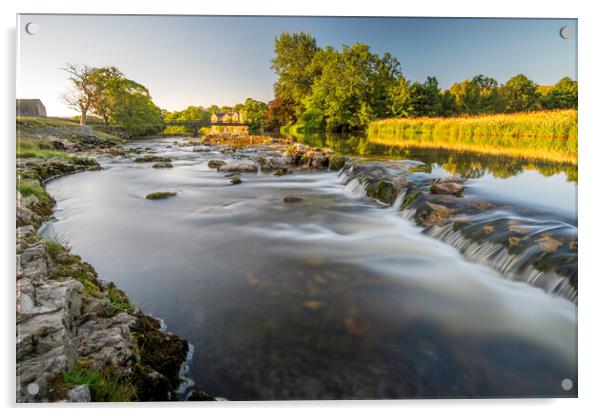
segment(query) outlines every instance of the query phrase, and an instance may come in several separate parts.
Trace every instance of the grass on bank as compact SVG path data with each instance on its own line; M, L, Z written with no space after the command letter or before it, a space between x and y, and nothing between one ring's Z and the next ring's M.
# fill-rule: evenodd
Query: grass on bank
M73 143L79 143L85 136L89 136L92 133L103 142L107 142L119 143L125 140L105 130L104 125L93 124L82 127L77 122L64 119L48 117L17 117L16 121L17 133L17 152L20 157L65 157L66 153L59 150L55 150L50 141L51 138L56 138L68 140Z
M17 189L23 197L27 197L33 195L40 200L45 200L48 196L46 192L43 187L37 184L29 182L21 182L17 184Z
M70 246L68 243L66 238L56 235L52 236L46 237L44 239L44 245L47 251L51 258L55 259L61 254L66 253L70 251Z
M441 117L397 118L380 120L370 123L368 130L368 139L372 142L385 145L411 146L429 148L442 148L456 150L519 156L560 162L577 163L577 110L556 110L522 113L487 115L445 118Z
M111 378L109 371L101 371L95 368L86 368L80 365L69 371L62 372L64 382L70 387L81 385L87 385L90 389L92 401L97 402L127 402L132 401L136 393L135 386L128 380L118 380Z

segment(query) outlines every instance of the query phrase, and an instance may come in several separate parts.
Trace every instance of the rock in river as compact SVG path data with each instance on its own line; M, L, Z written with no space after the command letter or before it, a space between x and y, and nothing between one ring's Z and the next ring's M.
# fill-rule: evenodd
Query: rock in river
M166 199L171 197L175 197L177 193L175 192L154 192L154 193L147 194L145 198L151 200Z
M173 166L173 164L169 162L159 162L161 163L156 163L151 167L156 168L172 168Z
M226 162L222 160L211 160L208 162L208 166L209 168L218 169L225 164L226 164Z
M246 159L239 160L237 159L230 159L216 169L219 171L228 172L257 172L258 166L254 161Z
M445 182L443 183L433 183L431 188L431 192L437 194L443 194L458 195L462 193L464 189L463 185L453 182Z

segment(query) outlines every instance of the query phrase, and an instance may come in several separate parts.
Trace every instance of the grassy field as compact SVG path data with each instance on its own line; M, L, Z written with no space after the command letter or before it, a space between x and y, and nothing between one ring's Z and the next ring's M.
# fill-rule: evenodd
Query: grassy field
M521 113L442 118L444 117L397 118L380 120L370 123L368 130L368 138L371 142L391 146L434 148L515 156L558 162L577 164L577 110L558 110Z

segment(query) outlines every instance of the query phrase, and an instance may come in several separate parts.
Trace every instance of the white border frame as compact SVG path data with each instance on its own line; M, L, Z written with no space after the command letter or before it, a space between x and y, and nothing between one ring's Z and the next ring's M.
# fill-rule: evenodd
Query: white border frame
M514 412L551 415L572 413L587 414L601 408L600 359L602 352L599 318L601 314L600 306L601 278L596 258L601 256L599 209L601 205L599 174L596 170L602 144L602 135L598 126L600 117L598 100L602 98L599 41L602 37L602 22L594 1L563 1L527 2L523 0L508 0L492 3L470 0L433 0L426 2L397 2L381 0L360 1L280 0L229 0L224 2L180 0L115 1L111 0L21 0L16 4L1 3L4 54L3 77L5 96L0 103L3 124L1 182L4 199L2 206L2 262L4 266L2 311L4 316L0 386L1 404L9 408L9 414L30 414L35 411L58 415L87 413L104 415L122 406L113 404L89 406L57 405L47 406L15 405L15 346L14 273L15 269L14 214L15 117L14 113L16 36L15 31L16 13L189 14L280 15L385 16L494 17L533 17L578 18L579 38L579 145L580 172L579 185L580 260L579 339L579 399L420 400L368 401L246 402L150 404L128 404L122 413L165 414L166 407L179 414L219 411L234 412L239 410L251 415L326 413L339 412L362 415L373 412L397 414L415 412L442 415L505 415Z

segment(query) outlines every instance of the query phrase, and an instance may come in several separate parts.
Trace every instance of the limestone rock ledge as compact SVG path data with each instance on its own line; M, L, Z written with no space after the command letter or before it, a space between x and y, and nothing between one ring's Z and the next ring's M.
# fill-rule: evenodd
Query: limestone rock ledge
M162 331L159 321L146 315L132 304L125 293L111 283L100 281L93 267L71 252L69 246L58 241L44 239L37 231L38 227L52 215L54 200L45 192L44 183L55 177L86 170L96 170L101 168L94 159L71 156L69 160L30 158L17 161L18 184L16 218L16 324L16 385L18 402L90 401L158 401L177 400L176 390L181 382L179 374L188 352L188 343L178 336Z
M64 399L69 386L64 379L64 373L80 367L109 374L111 378L133 385L131 400L167 400L176 399L174 392L179 384L178 372L188 350L186 341L169 333L161 332L159 322L130 305L125 295L112 284L99 281L91 266L81 261L79 257L65 252L58 255L49 252L43 240L31 225L17 227L17 400L21 402L55 401ZM138 341L149 339L162 343L162 351L154 351L151 346L139 345ZM78 400L87 395L77 395ZM167 355L169 360L162 359Z

